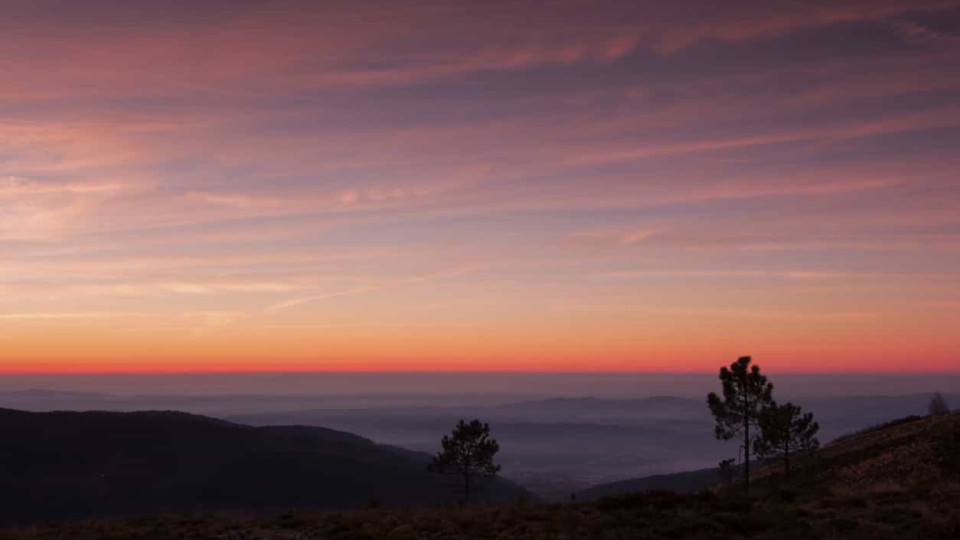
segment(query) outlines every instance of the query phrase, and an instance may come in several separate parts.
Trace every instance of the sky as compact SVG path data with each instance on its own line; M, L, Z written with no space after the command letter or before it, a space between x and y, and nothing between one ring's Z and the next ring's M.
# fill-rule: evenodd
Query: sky
M0 0L0 372L391 371L629 371L711 372L745 354L778 372L959 372L960 357L960 1L431 2Z

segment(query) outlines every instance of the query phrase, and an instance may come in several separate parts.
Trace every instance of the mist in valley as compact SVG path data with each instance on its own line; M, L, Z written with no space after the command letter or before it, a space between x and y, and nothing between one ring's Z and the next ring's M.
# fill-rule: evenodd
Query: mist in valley
M313 425L351 432L381 443L432 453L438 450L439 440L459 419L479 418L490 424L502 450L498 456L504 475L550 500L564 500L575 492L598 484L639 477L713 467L722 459L739 457L737 442L716 441L704 395L720 386L713 374L656 374L328 373L294 374L9 376L0 385L0 406L33 411L68 410L179 410L251 425ZM820 439L826 443L840 435L897 417L925 413L932 391L944 392L949 403L960 403L960 377L915 375L781 375L772 375L777 397L794 401L815 414L821 426Z

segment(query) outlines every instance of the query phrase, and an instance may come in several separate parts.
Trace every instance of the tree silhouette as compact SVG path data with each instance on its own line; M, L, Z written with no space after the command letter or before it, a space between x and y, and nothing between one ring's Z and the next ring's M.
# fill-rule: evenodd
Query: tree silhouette
M751 433L751 426L758 426L761 411L772 404L772 393L773 385L762 375L757 365L750 366L751 357L745 356L740 358L729 367L722 367L719 376L722 386L723 398L711 392L706 399L711 412L715 418L715 435L718 439L727 440L742 436L744 455L744 480L745 490L749 490L751 442L757 436L757 432Z
M928 408L929 414L932 416L947 414L950 410L943 396L937 391L931 399Z
M721 460L718 464L723 481L728 482L732 481L733 469L734 465L736 461L736 458L729 458Z
M818 423L814 421L812 413L802 414L802 408L789 402L783 405L778 405L774 403L760 412L759 422L761 437L756 441L755 450L759 456L780 458L784 459L785 473L789 478L790 468L790 458L791 454L813 450L819 447L819 442L815 436L819 429Z
M499 445L495 439L490 438L490 426L475 419L468 423L461 419L453 430L452 435L445 435L441 440L442 451L437 454L428 466L429 470L444 474L461 475L463 483L464 502L469 502L471 487L474 477L494 477L502 467L493 463L493 458L499 450Z

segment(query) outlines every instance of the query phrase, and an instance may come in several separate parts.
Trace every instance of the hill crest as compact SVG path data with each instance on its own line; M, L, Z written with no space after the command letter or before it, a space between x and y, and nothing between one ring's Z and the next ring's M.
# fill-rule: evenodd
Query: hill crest
M0 468L0 521L28 521L159 512L216 511L261 511L291 509L339 509L363 506L372 500L388 505L439 504L456 501L457 493L446 478L426 471L429 455L377 443L351 433L307 426L252 427L202 416L173 411L107 412L55 412L33 413L0 408L0 462L9 465ZM492 500L511 500L528 495L526 491L502 479L495 479L480 496Z

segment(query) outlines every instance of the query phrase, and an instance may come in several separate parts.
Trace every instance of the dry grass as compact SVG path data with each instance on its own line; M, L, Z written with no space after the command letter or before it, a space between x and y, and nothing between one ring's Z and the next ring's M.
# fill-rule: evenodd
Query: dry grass
M591 540L683 538L695 539L748 538L787 540L805 538L876 538L885 539L918 538L915 531L924 530L924 540L960 538L960 515L947 505L960 500L960 485L954 484L936 494L935 500L919 500L911 493L877 493L867 497L840 494L824 498L804 497L795 502L758 498L746 499L709 493L697 495L647 494L610 499L595 504L486 506L469 508L383 509L331 514L298 513L269 516L162 516L134 519L110 520L3 531L1 539L96 539L100 540L245 539L416 540L423 539L547 539Z

